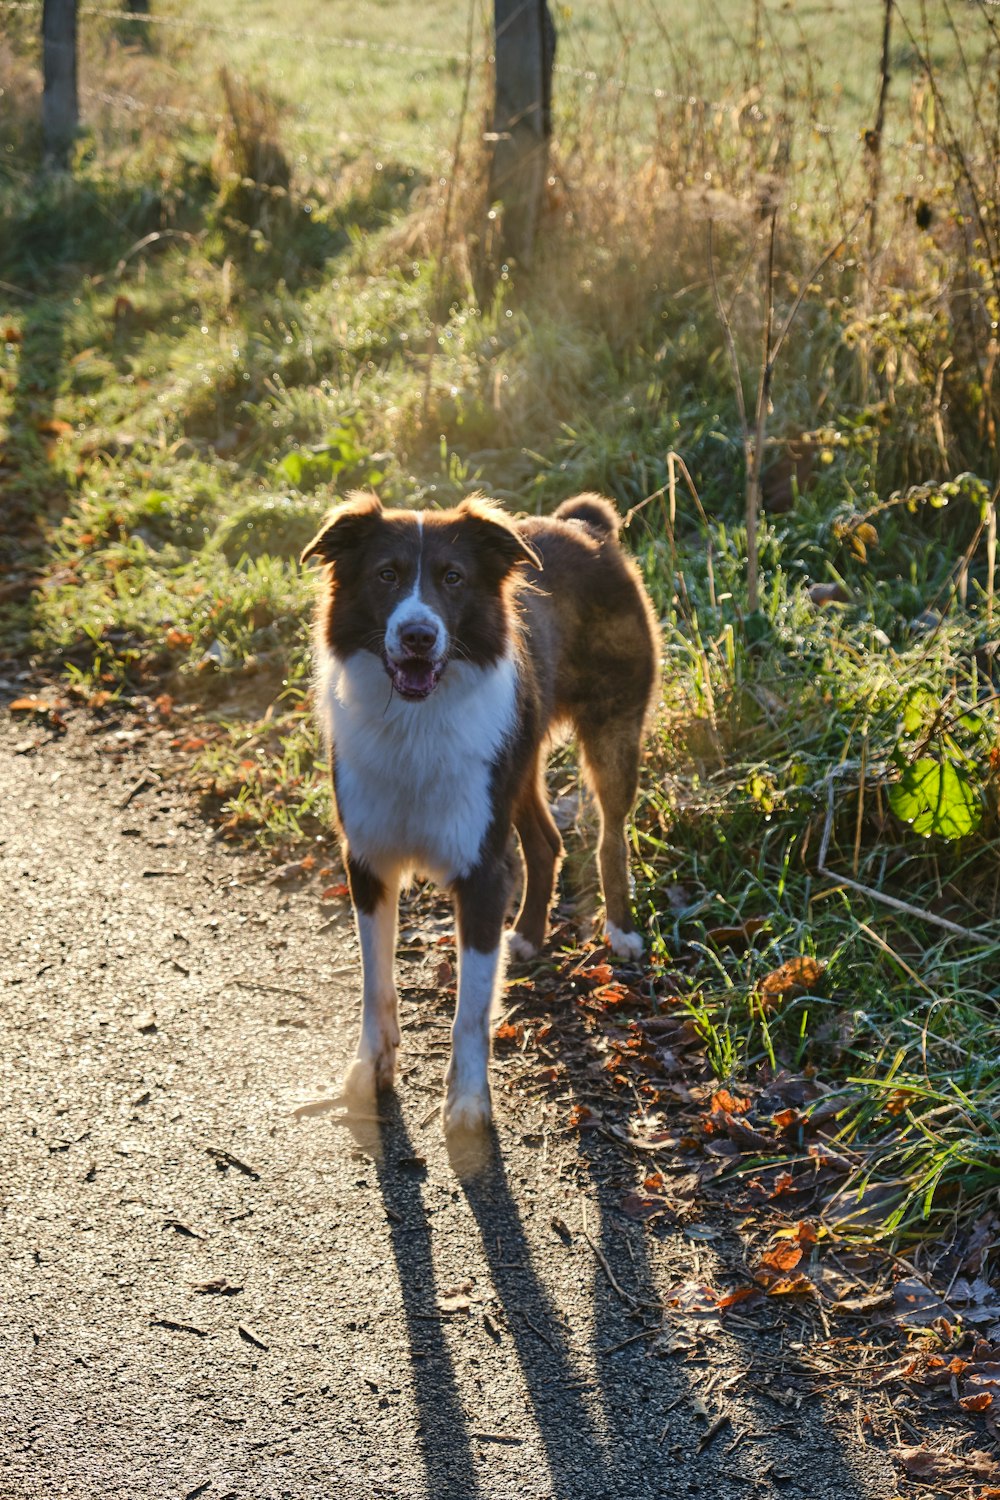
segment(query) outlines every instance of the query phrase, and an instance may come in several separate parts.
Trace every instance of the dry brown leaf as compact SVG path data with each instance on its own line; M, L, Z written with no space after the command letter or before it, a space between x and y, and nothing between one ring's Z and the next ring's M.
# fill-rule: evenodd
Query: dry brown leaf
M748 1098L733 1095L727 1089L720 1089L712 1094L711 1103L711 1110L713 1114L719 1113L738 1115L745 1113L749 1110L751 1102Z
M767 917L747 918L743 923L729 926L717 926L706 930L705 937L717 947L724 947L739 950L745 949L750 943L755 935L767 925Z
M987 1410L992 1405L994 1397L991 1392L981 1392L959 1398L959 1406L967 1411L977 1413Z
M803 1273L797 1272L794 1275L777 1280L765 1288L768 1297L808 1294L815 1295L815 1287L809 1278Z
M786 1272L796 1268L803 1256L803 1250L800 1244L789 1241L780 1241L773 1245L762 1255L759 1263L759 1267L778 1272Z
M826 965L809 956L801 955L791 959L769 974L761 981L758 991L765 1008L777 1005L782 1001L807 992L818 983L825 971Z

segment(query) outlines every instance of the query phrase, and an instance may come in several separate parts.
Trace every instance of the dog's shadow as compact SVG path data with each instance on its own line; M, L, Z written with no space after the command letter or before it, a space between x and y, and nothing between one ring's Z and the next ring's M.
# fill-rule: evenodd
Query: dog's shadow
M524 1428L510 1429L478 1392L480 1359L475 1357L460 1371L449 1347L447 1316L441 1312L441 1245L434 1245L424 1191L427 1164L414 1143L394 1092L379 1097L378 1120L343 1117L357 1146L371 1159L379 1182L406 1325L411 1376L418 1419L417 1436L426 1476L426 1492L437 1500L470 1500L495 1493L480 1480L496 1452L531 1441ZM599 1493L608 1456L582 1394L590 1385L575 1364L559 1312L533 1269L532 1254L494 1132L448 1137L447 1158L478 1230L495 1299L481 1321L496 1355L508 1347L502 1375L504 1397L518 1400L511 1387L510 1348L519 1366L527 1405L544 1449L551 1500L574 1500L582 1493Z

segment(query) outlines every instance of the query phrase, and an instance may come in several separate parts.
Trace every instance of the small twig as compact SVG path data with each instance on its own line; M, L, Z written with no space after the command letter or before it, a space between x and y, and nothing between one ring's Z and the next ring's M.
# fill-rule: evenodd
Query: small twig
M723 1413L714 1419L706 1431L701 1436L698 1443L698 1453L703 1452L720 1432L731 1420L728 1414Z
M828 788L826 817L817 864L817 869L820 874L906 915L934 924L955 935L982 943L982 933L954 923L927 910L888 895L829 869L825 863L831 837L834 814L834 785L832 770L827 779Z
M546 1344L555 1351L557 1347L555 1343L546 1332L537 1326L522 1309L519 1309L520 1315L528 1327Z
M260 1175L251 1167L225 1149L209 1146L205 1148L207 1154L223 1166L233 1167L254 1181L260 1181Z
M200 1337L207 1337L207 1330L197 1326L166 1318L159 1318L150 1320L149 1327L160 1327L170 1331L176 1331L190 1333Z
M133 799L142 791L152 786L162 784L162 778L155 772L147 768L142 773L132 785L118 804L120 810L128 807Z
M633 1310L637 1309L640 1304L628 1293L621 1286L611 1269L606 1257L589 1233L585 1230L585 1236L601 1267L611 1287L623 1302Z
M656 1335L660 1330L656 1328L648 1328L613 1345L596 1351L601 1356L609 1356L637 1342L643 1341Z
M243 1324L239 1322L237 1329L239 1336L246 1342L257 1348L267 1352L270 1347L260 1339Z

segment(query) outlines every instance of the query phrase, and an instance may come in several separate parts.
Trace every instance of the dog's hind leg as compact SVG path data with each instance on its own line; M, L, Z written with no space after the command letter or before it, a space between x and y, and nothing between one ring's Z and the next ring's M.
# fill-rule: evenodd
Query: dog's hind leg
M599 727L580 724L579 733L587 771L598 802L600 813L599 861L606 911L606 929L614 953L621 958L637 959L643 951L642 937L635 928L631 912L627 845L625 827L637 790L642 721L625 719L602 723Z
M348 852L347 868L361 951L363 986L362 1025L355 1058L348 1068L343 1084L344 1095L369 1102L379 1089L389 1087L393 1081L400 1034L394 971L399 884L399 873L395 871L377 876Z
M492 1119L488 1075L490 1052L490 1028L493 1003L503 977L502 933L510 885L509 865L503 854L484 858L470 874L454 882L459 944L458 1000L452 1031L452 1052L446 1075L445 1129L450 1133L482 1131Z
M525 865L525 887L519 913L509 939L509 949L512 959L530 958L544 943L558 864L562 851L561 838L546 804L542 769L540 763L527 780L522 798L515 813L514 823L521 842Z

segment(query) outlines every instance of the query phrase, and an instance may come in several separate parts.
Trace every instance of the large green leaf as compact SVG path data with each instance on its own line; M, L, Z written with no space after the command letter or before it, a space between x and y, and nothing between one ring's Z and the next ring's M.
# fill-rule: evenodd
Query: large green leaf
M982 803L964 768L950 760L939 761L929 758L921 758L907 766L899 782L892 786L889 793L890 805L898 817L912 825L915 831L923 836L936 835L948 840L956 840L975 830L982 820Z

